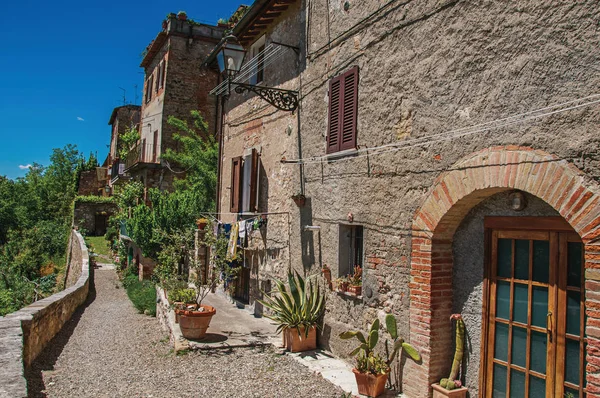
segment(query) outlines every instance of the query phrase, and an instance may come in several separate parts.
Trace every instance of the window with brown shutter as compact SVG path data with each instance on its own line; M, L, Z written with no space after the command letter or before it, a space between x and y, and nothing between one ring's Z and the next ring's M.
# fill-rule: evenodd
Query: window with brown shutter
M242 196L241 197L242 177L242 157L237 157L232 159L231 176L230 201L230 212L235 213L240 213Z
M254 148L252 149L251 162L250 193L249 212L258 212L258 199L259 167L259 158L258 151Z
M357 122L358 82L358 67L354 67L341 75L330 80L329 91L329 112L327 142L327 153L332 153L344 150L356 148Z

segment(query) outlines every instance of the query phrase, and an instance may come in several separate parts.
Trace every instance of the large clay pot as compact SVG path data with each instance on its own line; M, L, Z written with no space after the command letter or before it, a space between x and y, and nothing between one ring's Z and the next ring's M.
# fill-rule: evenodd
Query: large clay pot
M432 384L433 392L433 398L448 398L446 397L455 398L465 398L468 390L466 387L463 387L452 390L448 390L442 387L438 383Z
M308 337L305 336L305 331L304 327L300 327L300 336L297 328L288 328L284 329L282 334L283 338L283 342L284 348L291 352L299 352L304 351L313 350L317 348L316 336L316 326L309 327Z
M184 338L191 340L196 340L201 339L205 336L211 320L216 313L216 309L214 307L206 305L202 305L199 307L204 309L204 311L195 311L185 310L180 313L179 321L180 329Z
M358 386L358 390L360 394L365 395L372 397L376 397L380 395L384 392L385 388L385 384L388 378L388 374L378 375L374 375L370 373L363 373L359 372L355 367L352 370L355 376L356 381Z

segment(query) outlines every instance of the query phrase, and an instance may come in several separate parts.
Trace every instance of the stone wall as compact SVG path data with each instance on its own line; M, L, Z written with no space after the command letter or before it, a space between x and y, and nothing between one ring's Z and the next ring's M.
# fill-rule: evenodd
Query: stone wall
M82 171L79 178L78 195L87 196L103 196L106 181L102 181L98 180L97 171L95 170Z
M18 311L0 318L0 381L0 396L15 397L27 397L26 381L24 377L24 369L29 366L70 318L79 306L86 300L89 289L89 280L90 272L88 251L82 236L76 231L72 231L72 238L74 242L69 269L81 268L80 275L76 283L72 286L47 298L38 301Z
M300 114L303 158L325 155L328 109L328 80L355 66L359 66L357 141L359 149L422 138L591 95L600 78L590 67L599 60L594 50L600 43L595 16L597 4L591 0L575 4L529 1L507 4L490 1L468 2L407 2L381 7L381 1L367 1L357 5L351 2L347 11L340 2L315 2L307 12L308 61L302 76L303 99ZM597 107L584 107L534 121L434 143L431 137L425 145L407 145L404 149L374 156L372 151L339 162L317 161L304 165L306 194L310 199L313 222L321 226L321 253L323 261L331 266L335 277L338 260L339 225L346 223L348 212L353 214L354 224L364 226L365 282L375 287L373 298L356 303L334 296L330 299L326 319L331 338L324 342L337 354L347 354L347 350L335 335L354 326L366 329L368 321L388 311L398 315L400 335L407 336L419 327L434 330L438 325L428 325L426 313L408 315L412 300L418 305L420 300L430 308L429 291L423 292L422 297L411 298L410 284L419 274L411 275L411 250L422 245L415 239L412 227L414 213L431 193L430 189L437 177L464 156L482 149L499 145L520 145L542 150L569 162L584 172L587 180L600 180L600 164L595 152L598 148ZM449 361L438 360L433 367L435 374L444 374L450 366ZM411 397L427 393L413 390ZM298 166L288 165L290 173ZM412 379L423 377L413 372ZM451 303L451 296L443 299Z
M301 232L300 219L310 224L310 202L300 209L290 197L302 190L298 168L281 165L282 157L294 158L298 156L299 143L298 139L299 117L297 112L279 111L259 97L251 93L238 94L232 91L225 105L221 166L220 211L225 213L219 217L225 223L235 222L237 216L230 214L231 170L233 158L250 154L253 148L259 153L258 213L267 213L267 226L251 233L247 250L243 250L242 261L250 273L250 297L248 310L259 314L263 311L260 305L256 306L255 299L261 296L261 290L269 290L269 282L273 277L283 278L290 264L303 273L302 258L306 259L306 268L310 272L319 272L318 258L314 256L313 232ZM264 69L262 85L290 90L300 90L298 75L304 67L304 49L300 45L300 54L286 47L282 57ZM296 2L265 31L266 45L276 42L297 46L304 41L304 15L300 2Z
M74 210L74 225L78 228L85 229L86 233L93 235L95 234L98 226L96 224L96 216L99 215L103 217L109 217L117 212L117 205L114 203L105 203L107 202L97 203L77 201L76 200Z

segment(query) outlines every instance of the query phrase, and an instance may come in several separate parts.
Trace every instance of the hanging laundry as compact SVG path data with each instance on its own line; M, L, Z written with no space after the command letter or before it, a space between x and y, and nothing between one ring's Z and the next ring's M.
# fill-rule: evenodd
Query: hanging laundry
M231 260L236 257L237 251L237 242L238 238L239 224L237 223L232 225L227 251L227 260Z
M236 224L238 225L239 237L241 239L245 239L246 235L246 221L240 221Z

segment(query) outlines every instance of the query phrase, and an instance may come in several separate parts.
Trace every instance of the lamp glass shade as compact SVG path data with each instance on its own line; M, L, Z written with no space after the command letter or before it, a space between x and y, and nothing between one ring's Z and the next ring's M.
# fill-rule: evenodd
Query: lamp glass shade
M246 52L242 46L238 44L230 43L225 43L222 47L217 56L218 63L221 73L225 72L229 75L238 73L240 71Z

